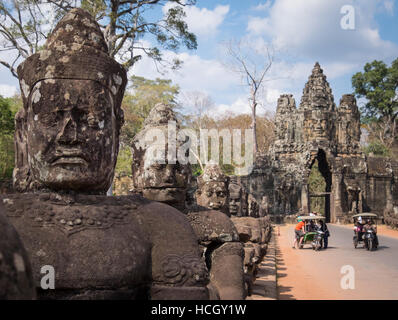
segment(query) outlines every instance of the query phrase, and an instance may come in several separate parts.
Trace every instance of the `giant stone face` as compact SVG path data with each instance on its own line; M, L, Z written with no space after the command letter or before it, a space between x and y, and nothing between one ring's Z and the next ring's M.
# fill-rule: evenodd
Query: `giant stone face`
M110 178L113 174L117 150L116 121L112 96L106 88L96 81L86 80L52 79L38 82L34 87L30 96L27 114L27 129L28 160L35 179L47 187L54 189L88 190L103 190L109 187Z

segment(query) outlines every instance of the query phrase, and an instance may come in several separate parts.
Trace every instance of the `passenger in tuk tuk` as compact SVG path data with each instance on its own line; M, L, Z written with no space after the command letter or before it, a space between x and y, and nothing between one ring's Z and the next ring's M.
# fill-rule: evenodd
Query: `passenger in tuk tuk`
M361 221L357 221L354 227L354 231L357 235L358 237L358 241L362 241L363 231L363 225L359 222Z

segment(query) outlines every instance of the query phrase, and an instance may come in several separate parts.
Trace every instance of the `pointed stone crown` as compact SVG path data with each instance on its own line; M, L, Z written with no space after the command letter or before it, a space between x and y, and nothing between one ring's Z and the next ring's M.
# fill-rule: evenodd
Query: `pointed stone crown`
M359 112L356 99L354 95L352 94L344 94L340 100L339 110L342 111L342 110L346 110L351 112L355 114L359 114Z
M223 182L225 183L229 181L228 177L223 173L219 165L213 162L209 162L204 169L204 171L202 175L198 177L198 185L202 185L207 182Z
M127 81L127 75L126 71L122 66L109 56L107 46L103 35L98 24L88 12L80 8L76 8L69 11L59 22L48 38L44 49L32 55L19 65L17 70L24 102L28 99L34 85L39 81L53 79L72 79L91 80L100 82L103 86L108 88L115 99L115 105L120 107Z
M148 127L159 126L167 125L169 121L174 121L177 123L177 127L178 127L178 123L176 115L174 111L171 106L163 103L158 103L152 108L144 122L144 127Z
M333 96L332 91L324 73L318 62L316 62L311 74L303 90L303 94L300 105L300 109L304 110L319 109L325 109L331 111L335 109L334 97Z

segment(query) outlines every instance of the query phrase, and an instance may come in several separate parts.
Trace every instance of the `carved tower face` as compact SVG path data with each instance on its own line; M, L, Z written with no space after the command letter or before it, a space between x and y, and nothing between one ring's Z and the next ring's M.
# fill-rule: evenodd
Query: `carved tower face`
M27 127L28 162L35 178L47 187L55 189L106 189L112 176L116 158L117 140L116 120L113 99L109 91L98 83L90 80L69 80L57 79L50 82L40 81L34 87L31 94L27 111Z
M123 122L123 113L120 107L127 81L126 70L109 56L104 38L98 25L88 12L80 9L73 9L59 22L48 39L44 49L26 59L18 68L18 73L24 106L24 110L17 115L16 144L17 164L14 173L14 185L20 190L26 191L43 188L103 193L108 189L112 181L118 150L120 128Z

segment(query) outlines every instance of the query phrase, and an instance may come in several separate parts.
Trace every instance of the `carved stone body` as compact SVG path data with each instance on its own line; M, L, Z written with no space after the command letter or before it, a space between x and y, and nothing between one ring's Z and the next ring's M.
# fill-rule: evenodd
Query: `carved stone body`
M47 265L53 266L55 270L55 290L39 290L39 298L66 299L163 299L184 298L198 299L205 298L207 293L205 287L207 279L205 266L200 260L196 240L186 219L180 212L163 204L148 201L138 196L111 197L90 195L65 196L55 193L12 195L7 198L6 214L18 231L30 255L36 287L40 287L41 267Z
M126 70L109 56L103 36L97 23L87 12L81 9L72 9L58 24L48 39L44 50L30 57L17 68L25 107L17 114L16 143L16 167L14 173L14 184L16 189L25 194L7 195L6 214L19 233L31 260L35 284L39 288L42 266L49 265L55 268L55 290L39 290L39 298L84 299L207 299L207 271L200 255L195 235L186 218L181 212L167 205L146 200L138 196L106 197L106 193L112 181L118 152L120 128L123 122L121 103L127 81Z

